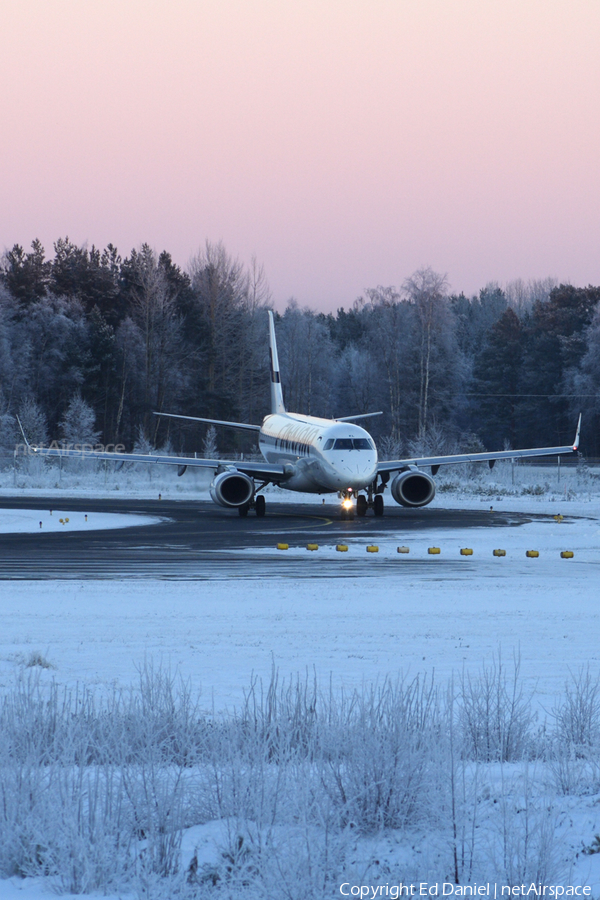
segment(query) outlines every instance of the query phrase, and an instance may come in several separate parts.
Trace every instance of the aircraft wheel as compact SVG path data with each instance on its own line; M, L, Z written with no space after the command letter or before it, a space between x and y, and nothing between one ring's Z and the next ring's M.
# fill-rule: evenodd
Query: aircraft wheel
M345 520L347 516L346 510L343 506L341 509L340 516L341 520Z
M375 516L383 516L384 512L384 500L382 494L377 494L374 498L373 507Z
M245 504L239 507L238 508L238 512L240 517L247 517L249 509L249 504Z
M255 511L257 517L264 517L266 510L266 503L264 495L257 495L255 499Z
M363 495L359 495L357 498L356 510L358 517L364 517L366 514L368 506L366 497Z

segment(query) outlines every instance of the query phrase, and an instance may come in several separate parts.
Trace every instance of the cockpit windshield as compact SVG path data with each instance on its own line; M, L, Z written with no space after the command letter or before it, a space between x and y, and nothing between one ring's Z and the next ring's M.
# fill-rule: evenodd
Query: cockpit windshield
M372 443L366 438L341 438L334 440L329 438L324 446L324 450L370 450L374 449Z

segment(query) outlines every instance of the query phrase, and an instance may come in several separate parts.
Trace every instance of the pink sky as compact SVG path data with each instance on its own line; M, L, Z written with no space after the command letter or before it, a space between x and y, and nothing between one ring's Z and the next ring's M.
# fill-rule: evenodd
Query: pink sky
M397 284L425 264L447 274L453 290L474 293L488 281L553 277L580 285L600 282L600 1L588 0L163 0L3 0L0 27L1 124L0 250L40 237L49 255L58 236L102 247L112 241L124 256L143 242L168 251L183 268L206 239L223 242L230 253L248 263L253 253L265 267L278 309L293 295L301 305L328 310L350 305L367 286Z

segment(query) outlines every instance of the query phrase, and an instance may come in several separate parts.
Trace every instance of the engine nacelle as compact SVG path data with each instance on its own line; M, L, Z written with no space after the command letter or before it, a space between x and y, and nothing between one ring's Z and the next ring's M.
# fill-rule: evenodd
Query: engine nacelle
M421 507L427 505L434 499L436 490L434 480L428 475L415 469L411 469L400 472L391 483L391 494L396 502L406 507Z
M233 469L222 472L216 476L210 486L211 497L215 503L227 508L237 508L243 506L251 501L254 491L254 482L249 476L237 470Z

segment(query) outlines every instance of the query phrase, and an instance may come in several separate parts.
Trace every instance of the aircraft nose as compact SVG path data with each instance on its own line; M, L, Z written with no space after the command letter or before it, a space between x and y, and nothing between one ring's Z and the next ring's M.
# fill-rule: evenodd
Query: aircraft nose
M344 481L348 487L353 487L362 488L375 478L376 470L376 466L372 460L362 460L357 458L345 460L338 470Z

